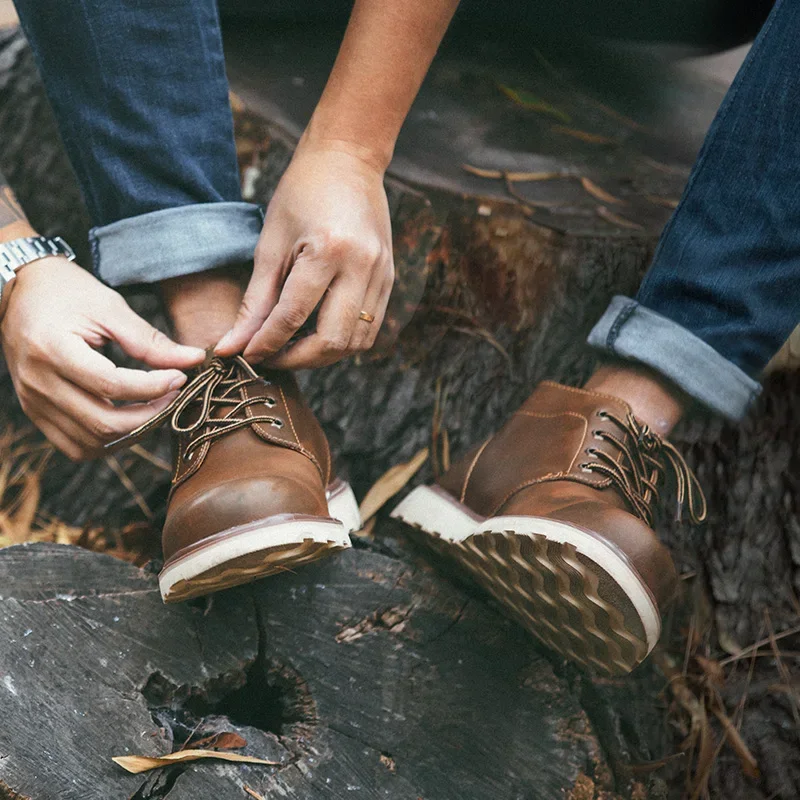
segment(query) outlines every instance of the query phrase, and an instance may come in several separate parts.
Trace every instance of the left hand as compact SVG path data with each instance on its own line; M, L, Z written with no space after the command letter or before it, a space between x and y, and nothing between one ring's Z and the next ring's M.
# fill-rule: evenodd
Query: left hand
M271 201L255 254L254 270L234 326L217 345L216 352L224 356L243 351L244 357L253 363L268 360L269 365L283 370L326 366L352 353L373 347L386 310L394 279L390 216L383 181L383 169L345 142L312 142L302 140ZM320 303L316 332L284 348ZM371 324L358 317L362 310L375 317Z

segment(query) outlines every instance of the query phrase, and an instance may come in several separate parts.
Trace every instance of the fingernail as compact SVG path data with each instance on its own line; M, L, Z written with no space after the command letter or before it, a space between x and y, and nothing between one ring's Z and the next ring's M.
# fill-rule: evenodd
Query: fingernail
M187 377L185 374L182 374L172 380L168 387L168 391L172 391L178 389L186 383Z
M215 353L222 349L229 345L232 339L232 331L225 334L215 347Z
M180 345L184 350L194 358L205 358L205 352L202 348L194 347L196 346Z

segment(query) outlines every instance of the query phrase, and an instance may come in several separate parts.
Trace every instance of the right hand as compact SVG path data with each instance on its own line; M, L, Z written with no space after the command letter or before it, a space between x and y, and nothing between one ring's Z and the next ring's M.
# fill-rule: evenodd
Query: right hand
M173 398L188 378L182 370L201 364L205 355L202 349L179 345L138 316L119 295L77 265L59 257L42 259L25 266L3 292L0 331L5 357L22 409L53 445L74 461L97 456L105 444L126 434L159 413ZM150 371L120 368L98 351L108 341L115 341L128 355L156 369Z

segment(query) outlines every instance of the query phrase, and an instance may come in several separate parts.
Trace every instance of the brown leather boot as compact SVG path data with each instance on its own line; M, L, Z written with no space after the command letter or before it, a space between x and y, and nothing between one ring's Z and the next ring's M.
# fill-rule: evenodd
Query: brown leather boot
M648 430L619 398L544 382L497 434L471 451L443 477L438 486L416 488L392 514L430 535L425 539L440 552L456 558L519 621L549 647L585 667L608 674L626 674L644 659L660 637L661 609L676 589L677 575L671 556L652 529L666 473L675 479L679 504L687 498L691 520L699 522L705 518L705 501L697 480L673 445Z
M146 424L111 446L129 442L170 419L174 438L175 466L163 535L164 566L158 580L164 601L173 602L207 594L305 564L350 546L349 533L361 526L357 505L349 485L333 478L328 444L323 431L302 398L292 373L274 371L261 378L242 357L214 358L186 386L170 406Z

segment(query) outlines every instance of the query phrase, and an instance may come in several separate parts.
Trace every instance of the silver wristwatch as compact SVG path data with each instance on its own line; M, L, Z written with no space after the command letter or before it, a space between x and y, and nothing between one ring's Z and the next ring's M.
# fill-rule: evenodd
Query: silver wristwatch
M76 256L71 247L60 237L51 238L40 236L14 239L0 244L0 296L5 285L14 279L16 270L23 266L40 259L55 256L65 257L70 261L74 260Z

